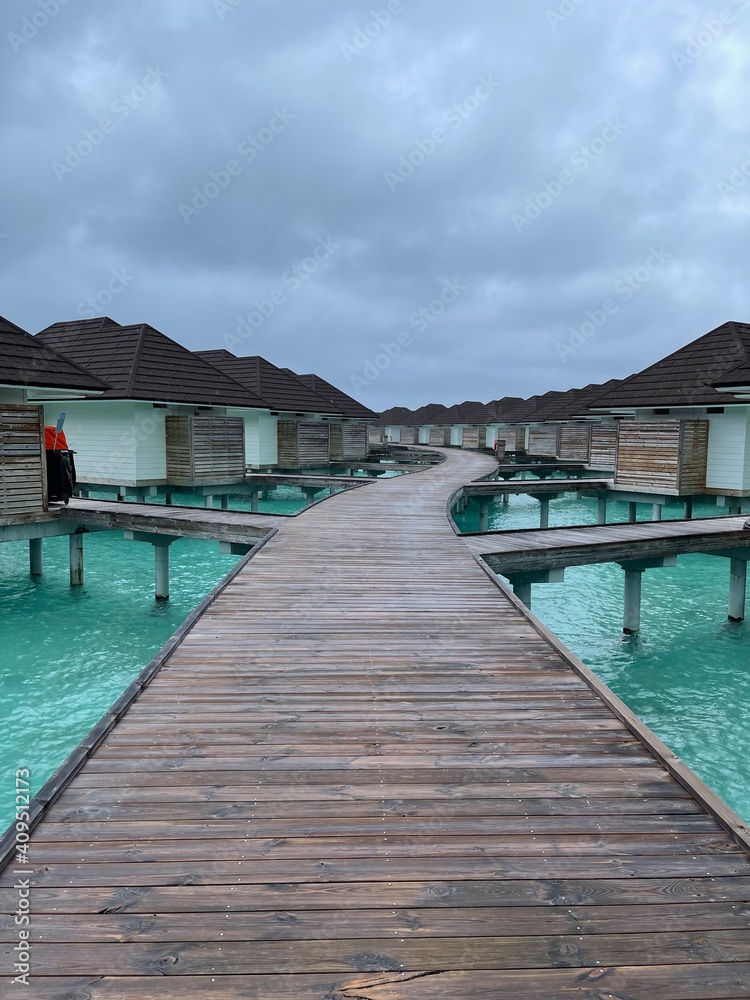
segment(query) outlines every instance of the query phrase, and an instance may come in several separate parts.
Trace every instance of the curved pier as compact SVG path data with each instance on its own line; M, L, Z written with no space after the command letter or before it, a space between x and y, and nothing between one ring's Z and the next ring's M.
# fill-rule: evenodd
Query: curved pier
M150 682L41 817L22 877L31 879L31 987L15 986L19 996L59 1000L227 1000L443 1000L449 998L705 1000L750 997L750 863L741 824L486 572L446 518L446 499L461 486L494 468L484 455L450 450L444 465L339 495L284 523L193 623ZM0 878L2 976L12 975L18 866L12 863Z

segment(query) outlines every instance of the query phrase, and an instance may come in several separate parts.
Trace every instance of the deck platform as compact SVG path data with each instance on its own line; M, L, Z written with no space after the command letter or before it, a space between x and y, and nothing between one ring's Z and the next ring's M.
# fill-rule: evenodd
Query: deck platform
M240 569L167 654L161 669L116 725L80 758L80 768L53 796L30 840L29 866L10 865L0 877L0 973L7 984L12 974L18 877L31 879L31 986L5 986L6 993L41 1000L559 1000L706 1000L750 998L750 862L743 826L626 709L486 572L446 519L446 501L461 485L492 470L493 461L480 454L450 450L444 465L335 496L284 524Z
M575 492L582 493L589 491L595 493L612 488L612 481L603 478L595 479L564 479L529 480L493 480L467 483L461 487L460 496L471 498L491 498L509 494L513 495Z
M747 549L750 545L750 530L742 530L747 517L741 516L610 525L564 527L548 529L515 530L464 536L471 550L482 557L497 572L505 574L627 560L661 557L692 553L708 553L724 550Z
M283 516L235 511L181 507L123 501L105 501L73 498L67 507L60 508L59 517L63 523L72 523L89 530L135 530L141 532L241 543L258 540L289 519Z

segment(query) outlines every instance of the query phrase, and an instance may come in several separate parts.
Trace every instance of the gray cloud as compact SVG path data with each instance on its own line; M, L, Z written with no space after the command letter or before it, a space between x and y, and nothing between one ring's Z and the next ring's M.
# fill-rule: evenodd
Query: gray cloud
M284 297L236 350L327 377L375 408L527 394L626 375L727 319L748 319L746 253L750 184L719 188L749 156L748 50L750 0L726 0L727 20L688 0L529 0L501 5L487 0L408 0L343 4L327 0L11 0L0 9L1 158L0 279L3 313L30 330L77 315L91 298L120 322L148 321L191 348L220 347L273 292ZM456 278L466 289L422 330L418 315ZM303 268L321 239L337 245L323 260ZM653 249L664 253L663 263L642 278ZM616 307L599 326L592 319L609 299ZM129 278L111 287L113 270Z

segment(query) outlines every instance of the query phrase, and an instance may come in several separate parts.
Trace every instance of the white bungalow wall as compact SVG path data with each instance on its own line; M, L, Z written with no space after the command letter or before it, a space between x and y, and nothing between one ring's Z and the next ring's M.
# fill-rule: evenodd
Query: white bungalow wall
M82 481L128 485L136 485L136 406L141 405L130 401L98 400L49 402L45 404L45 423L55 424L61 411L65 411L67 415L64 428L69 447L74 451L78 479Z
M430 432L431 428L428 426L424 426L419 428L418 435L418 444L430 444Z
M461 447L463 443L463 430L465 425L453 425L451 428L451 433L450 442L451 446Z
M228 416L242 416L245 424L245 448L247 465L253 468L263 468L278 465L278 416L272 416L269 411L230 408L226 411Z
M707 479L706 486L711 489L742 490L750 490L750 407L740 406L727 407L725 414L708 414L709 424L709 437Z

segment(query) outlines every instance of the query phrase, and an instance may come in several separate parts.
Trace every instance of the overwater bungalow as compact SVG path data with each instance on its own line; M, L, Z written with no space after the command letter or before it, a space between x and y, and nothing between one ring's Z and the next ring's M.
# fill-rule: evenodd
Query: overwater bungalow
M358 418L346 418L340 401L334 401L330 390L325 397L314 390L308 382L301 380L288 369L279 368L260 356L238 357L225 350L196 352L197 356L214 365L222 372L265 400L270 408L267 419L262 428L262 434L253 453L248 452L248 465L255 469L281 468L287 470L310 468L329 464L331 448L330 424L335 423L340 427L346 422L361 424L362 442L358 442L360 452L366 437L366 425ZM338 432L334 432L334 439L338 442Z
M108 387L102 380L43 343L5 318L0 317L0 522L4 523L45 511L48 505L48 496L45 465L44 416L44 400L51 414L50 419L55 423L60 409L70 410L77 400L106 391Z
M368 429L370 422L377 419L376 413L323 378L314 374L297 374L290 369L284 370L340 410L343 416L340 420L329 419L329 428L330 440L329 457L331 461L342 461L363 459L367 457L369 450L369 438Z
M728 322L614 386L588 403L590 412L631 418L619 424L615 485L619 490L675 496L716 495L720 502L733 506L731 499L750 495L750 324Z
M68 437L75 448L79 482L91 485L146 488L168 485L193 486L241 482L245 474L247 439L258 440L263 422L268 418L269 406L263 399L148 324L122 326L107 317L54 324L36 335L36 341L62 355L107 383L107 388L96 397L83 399L66 405ZM55 407L46 406L53 416Z

